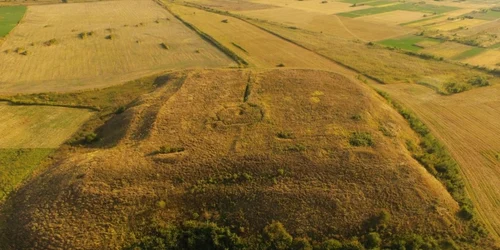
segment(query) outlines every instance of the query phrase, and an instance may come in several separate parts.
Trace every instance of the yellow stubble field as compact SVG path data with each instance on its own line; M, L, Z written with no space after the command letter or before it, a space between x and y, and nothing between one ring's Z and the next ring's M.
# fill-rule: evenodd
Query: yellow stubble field
M225 55L185 26L167 11L152 1L118 1L30 6L25 17L0 47L0 88L2 93L66 91L107 86L170 69L196 67L227 67L237 65Z

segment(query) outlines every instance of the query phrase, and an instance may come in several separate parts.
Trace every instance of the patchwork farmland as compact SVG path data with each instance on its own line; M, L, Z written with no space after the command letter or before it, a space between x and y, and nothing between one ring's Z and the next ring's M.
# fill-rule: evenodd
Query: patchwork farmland
M500 132L500 7L495 0L442 1L350 0L124 0L114 1L74 0L0 0L0 233L0 249L321 249L499 249L500 147L497 136Z

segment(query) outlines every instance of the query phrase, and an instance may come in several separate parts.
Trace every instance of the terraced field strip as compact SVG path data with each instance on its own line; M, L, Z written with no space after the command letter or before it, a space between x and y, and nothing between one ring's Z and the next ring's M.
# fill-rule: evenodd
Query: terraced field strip
M437 41L437 40L426 38L427 37L417 36L412 35L410 36L406 36L401 38L389 39L383 41L377 42L385 46L390 47L398 48L410 51L418 51L422 49L423 49L423 47L418 45L420 43L426 41Z
M27 9L26 6L0 6L0 38L5 36L19 23Z
M447 148L458 163L467 183L466 188L475 206L480 217L493 237L500 243L500 141L498 136L500 132L500 85L477 89L447 97L440 96L433 91L423 86L403 84L393 85L373 85L375 89L380 89L388 93L396 100L416 113L422 119L432 132Z
M114 1L30 6L22 23L15 28L0 47L0 93L20 93L57 91L59 92L104 87L124 82L171 69L207 67L237 67L236 63L227 56L184 25L164 9L152 1L146 0L126 1Z
M333 62L303 48L292 43L286 41L255 26L236 18L209 12L195 8L178 5L167 4L171 11L190 24L208 34L226 47L230 49L248 62L251 66L263 68L276 67L309 68L348 72L344 68Z
M455 10L460 8L448 6L440 6L427 4L409 3L402 3L404 4L399 4L381 7L369 8L370 9L357 10L349 12L339 13L339 15L349 17L358 17L383 13L398 10L415 11L427 13L434 13L439 14Z

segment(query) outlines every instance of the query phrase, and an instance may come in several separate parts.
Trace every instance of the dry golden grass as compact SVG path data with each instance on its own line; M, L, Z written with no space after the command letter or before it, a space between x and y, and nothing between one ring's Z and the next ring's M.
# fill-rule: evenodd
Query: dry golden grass
M410 22L418 20L424 18L424 14L421 12L408 11L400 10L395 10L397 11L392 11L378 14L365 16L357 18L356 19L360 20L364 20L368 22L371 22L387 24L398 24Z
M494 50L488 50L476 56L465 59L463 62L468 63L473 65L477 65L484 66L488 68L500 68L500 52L499 48Z
M0 123L0 148L57 148L74 134L80 127L92 114L89 110L44 106L12 106L0 101L0 112L2 115L2 119Z
M367 5L363 6L351 7L352 3L347 3L336 1L328 1L328 3L322 3L322 1L308 0L301 1L285 0L252 0L252 2L261 3L282 7L285 7L300 10L325 14L329 15L338 13L347 12L355 10L359 10L373 7Z
M20 92L65 91L108 86L169 69L196 67L225 67L237 65L224 54L199 37L195 32L187 28L167 11L152 1L113 1L107 2L30 6L23 21L0 47L0 92L7 93ZM7 50L14 50L20 47L28 51L30 55L24 56L14 52L3 53ZM51 39L57 39L57 45L47 46L43 43ZM160 43L168 44L169 50L161 48ZM80 33L90 33L85 38L80 37ZM112 34L115 37L111 40L104 38Z
M445 23L431 26L429 28L434 30L445 31L449 31L458 29L462 27L465 28L471 28L474 26L482 24L487 22L489 21L477 19L462 19L464 20L459 20L449 21Z
M498 240L500 235L500 208L498 204L500 197L500 158L493 156L500 153L500 141L498 137L500 129L500 85L493 86L474 90L448 97L444 97L423 86L401 84L397 85L377 85L373 87L387 91L395 99L416 113L429 127L433 133L447 148L458 163L467 183L466 188L474 203L480 216L493 237Z
M376 41L386 39L391 37L400 36L414 31L410 28L393 25L386 23L373 22L373 20L366 20L362 18L358 18L354 19L350 18L326 14L319 12L314 12L287 7L285 8L260 10L252 11L242 11L237 13L248 17L280 23L285 25L318 32L333 34L339 37L347 39L356 39Z
M393 233L416 233L438 237L455 237L464 231L463 224L453 215L459 208L440 183L411 157L404 146L406 140L414 140L415 136L404 120L367 86L353 82L340 75L323 71L278 69L259 73L248 70L211 70L187 72L187 79L182 74L170 75L168 84L139 100L138 105L113 118L104 128L102 143L106 142L106 131L124 130L123 136L115 147L103 149L106 145L97 143L94 149L73 148L60 153L47 169L15 194L8 202L13 213L8 220L5 235L14 249L35 246L42 248L120 248L134 239L130 235L155 221L161 224L191 219L196 212L202 221L210 220L222 225L233 225L245 237L257 234L272 220L281 220L294 236L311 236L320 240L330 237L347 237L365 233L365 223L384 208L392 214L387 231ZM354 147L349 144L349 135L358 131L370 133L375 143L373 147ZM163 146L185 148L183 152L164 154L151 154ZM237 178L223 180L228 176L240 176L245 173L251 177L244 180ZM293 138L279 138L279 132L292 132ZM156 205L163 200L163 206Z
M431 46L425 47L421 52L430 54L435 55L439 57L443 57L448 59L458 55L464 52L473 48L474 47L454 42L445 42Z
M202 31L208 34L246 60L254 67L267 68L272 67L276 67L282 63L284 67L301 68L312 68L334 70L344 70L342 67L318 55L286 41L264 31L250 24L235 18L209 12L194 8L178 5L169 5L170 9L184 20L195 26ZM222 20L227 20L227 22L222 22Z

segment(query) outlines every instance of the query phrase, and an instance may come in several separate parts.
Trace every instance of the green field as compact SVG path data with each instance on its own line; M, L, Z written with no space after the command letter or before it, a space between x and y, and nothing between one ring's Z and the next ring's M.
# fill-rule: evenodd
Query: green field
M459 9L460 8L448 6L439 6L427 4L407 3L402 4L398 4L384 7L378 7L347 12L343 13L339 13L339 15L353 18L358 17L377 14L398 10L415 11L427 13L432 13L439 14Z
M4 7L0 7L0 37L3 37L7 35L17 24L22 18L23 17L26 10L26 6L8 6Z
M390 39L389 39L378 42L378 43L388 47L392 47L401 49L415 52L424 49L418 46L415 46L415 44L426 40L430 40L434 41L435 40L419 36L406 36L402 38Z
M387 5L388 4L395 3L394 1L388 0L380 0L376 1L368 2L365 3L366 5L375 6Z
M29 176L32 172L54 149L44 149L40 148L38 149L0 149L0 201L2 201L10 192L14 190L16 186Z
M479 12L475 13L467 14L467 16L471 16L477 19L488 20L492 21L493 20L500 19L500 11L497 11L489 10L486 12Z
M485 51L486 51L486 49L477 47L471 49L461 53L458 55L452 58L454 60L461 60L469 58L477 55Z

